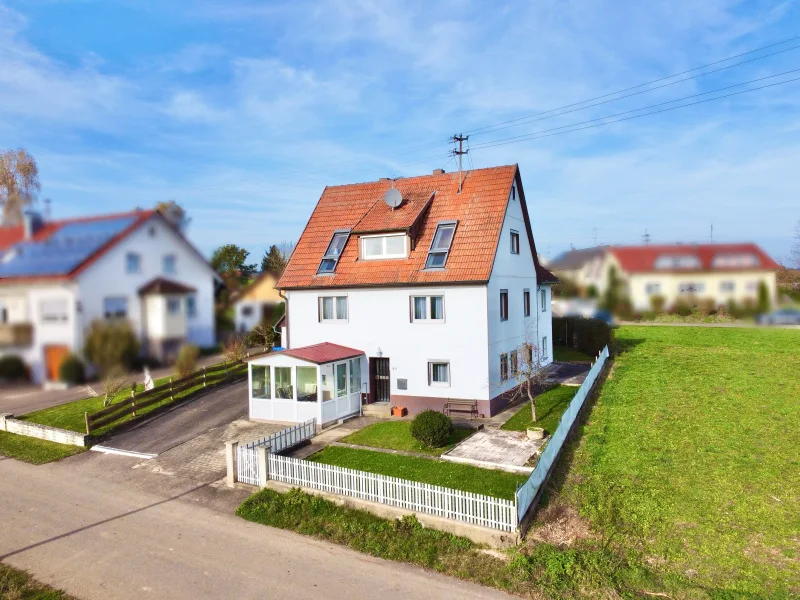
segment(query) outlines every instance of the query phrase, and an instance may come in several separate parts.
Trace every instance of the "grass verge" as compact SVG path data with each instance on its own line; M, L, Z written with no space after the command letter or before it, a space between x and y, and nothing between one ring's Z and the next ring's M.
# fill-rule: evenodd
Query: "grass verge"
M553 351L553 359L557 362L593 362L595 359L589 355L573 348L557 346L554 346Z
M37 581L27 572L0 563L0 598L7 600L76 600L62 591L54 589Z
M59 460L83 452L85 448L70 445L66 445L21 435L0 431L0 455L20 460L37 465Z
M476 431L470 428L455 428L446 445L439 448L430 448L419 442L411 436L411 421L383 421L369 426L345 437L341 441L347 443L366 446L427 454L434 456L440 455L452 448L458 443Z
M544 429L548 434L552 434L558 426L562 415L568 407L578 388L567 386L557 386L540 394L536 397L537 421L533 422L530 406L528 402L523 403L517 412L505 423L500 428L504 430L517 431L526 431L528 427L539 427Z
M479 468L469 465L416 457L347 448L343 447L330 446L311 456L308 460L353 469L395 477L511 500L514 498L518 483L524 483L526 476L502 471Z

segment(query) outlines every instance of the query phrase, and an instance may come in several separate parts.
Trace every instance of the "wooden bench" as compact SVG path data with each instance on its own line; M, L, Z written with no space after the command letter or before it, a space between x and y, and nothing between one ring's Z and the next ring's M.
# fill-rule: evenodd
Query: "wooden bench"
M478 410L477 401L447 401L444 407L444 413L449 416L454 413L462 413L469 414L472 419L478 417Z

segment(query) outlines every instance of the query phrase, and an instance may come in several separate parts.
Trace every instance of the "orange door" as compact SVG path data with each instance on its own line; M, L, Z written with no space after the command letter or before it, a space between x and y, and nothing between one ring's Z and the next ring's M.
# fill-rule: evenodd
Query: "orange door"
M44 347L44 352L46 375L47 381L59 381L59 369L61 364L65 357L69 354L69 346L53 345Z

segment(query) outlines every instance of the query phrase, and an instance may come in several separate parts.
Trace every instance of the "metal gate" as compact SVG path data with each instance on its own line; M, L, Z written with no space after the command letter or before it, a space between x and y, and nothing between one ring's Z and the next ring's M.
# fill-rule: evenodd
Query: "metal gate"
M372 357L369 359L370 381L370 396L372 402L386 402L390 401L390 365L389 358L380 358Z

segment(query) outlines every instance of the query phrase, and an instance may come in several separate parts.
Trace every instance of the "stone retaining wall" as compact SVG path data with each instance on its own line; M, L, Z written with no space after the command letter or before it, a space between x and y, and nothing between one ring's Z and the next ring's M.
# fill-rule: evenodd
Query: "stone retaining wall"
M6 431L10 433L47 440L58 443L83 447L88 447L88 436L80 433L21 420L13 418L13 414L0 414L0 431Z

